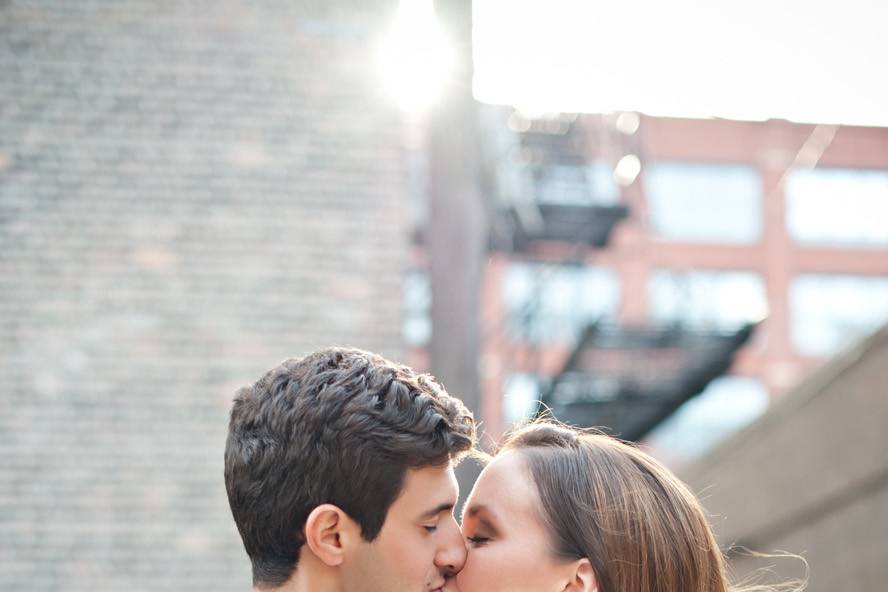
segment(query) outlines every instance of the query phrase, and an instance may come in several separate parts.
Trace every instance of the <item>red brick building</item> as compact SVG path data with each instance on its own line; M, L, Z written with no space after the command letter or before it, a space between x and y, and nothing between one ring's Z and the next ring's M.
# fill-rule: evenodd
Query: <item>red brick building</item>
M728 377L713 382L703 397L695 398L649 440L666 457L677 461L700 454L715 441L751 419L830 356L888 320L888 130L881 128L827 127L778 121L687 120L641 116L554 115L532 118L506 109L486 108L485 143L494 145L491 167L499 177L488 195L493 209L525 204L623 205L629 208L629 217L617 223L602 249L568 240L533 241L517 249L492 249L488 262L481 307L483 410L487 431L495 438L510 422L529 412L548 380L562 369L582 325L599 316L621 326L676 324L706 329L726 328L761 320L750 343L739 351ZM533 167L535 155L515 139L533 126L581 156L546 167L544 178L519 174ZM514 330L531 292L543 302L530 333ZM503 175L531 187L521 197L503 190ZM421 270L424 256L420 248L415 261ZM422 364L421 349L414 359Z

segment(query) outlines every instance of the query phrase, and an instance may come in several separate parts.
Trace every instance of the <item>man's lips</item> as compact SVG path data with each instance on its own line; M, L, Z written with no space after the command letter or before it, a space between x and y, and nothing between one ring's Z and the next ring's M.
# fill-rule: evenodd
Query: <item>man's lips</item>
M440 587L433 589L433 592L458 592L458 588L456 586L456 581L455 577L447 577Z
M430 590L430 592L442 592L452 589L448 584L455 579L451 577L445 577L445 579L439 582L433 587Z

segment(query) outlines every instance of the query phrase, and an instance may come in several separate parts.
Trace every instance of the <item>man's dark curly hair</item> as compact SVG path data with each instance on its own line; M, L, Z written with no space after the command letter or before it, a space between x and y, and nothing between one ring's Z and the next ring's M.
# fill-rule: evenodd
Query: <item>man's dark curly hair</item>
M299 359L288 359L251 386L239 389L232 408L225 454L225 482L232 513L252 564L254 585L263 588L283 585L296 567L304 537L304 525L309 513L324 502L338 506L360 525L363 538L370 541L379 534L390 506L399 497L407 469L446 465L449 461L456 462L475 445L475 427L471 412L430 377L366 351L330 347Z

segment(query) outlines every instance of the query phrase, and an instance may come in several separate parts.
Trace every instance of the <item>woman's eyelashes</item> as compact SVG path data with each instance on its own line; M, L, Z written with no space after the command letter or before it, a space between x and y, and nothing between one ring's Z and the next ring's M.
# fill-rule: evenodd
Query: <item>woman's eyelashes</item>
M490 541L490 537L483 536L479 535L472 536L465 536L466 540L473 546L479 546L484 544Z

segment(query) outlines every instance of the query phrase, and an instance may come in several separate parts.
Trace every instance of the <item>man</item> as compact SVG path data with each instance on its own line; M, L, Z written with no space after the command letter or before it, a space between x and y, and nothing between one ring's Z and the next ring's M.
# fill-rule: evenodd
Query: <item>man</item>
M432 378L368 352L352 349L331 348L284 362L253 385L239 390L232 409L225 455L225 481L232 513L251 561L254 589L294 592L437 592L462 568L466 552L464 540L452 515L459 491L452 467L475 445L475 425L471 414L460 401L448 395Z

